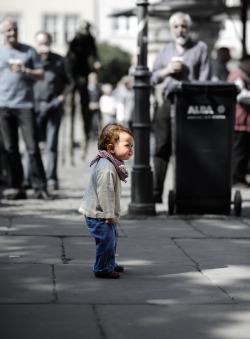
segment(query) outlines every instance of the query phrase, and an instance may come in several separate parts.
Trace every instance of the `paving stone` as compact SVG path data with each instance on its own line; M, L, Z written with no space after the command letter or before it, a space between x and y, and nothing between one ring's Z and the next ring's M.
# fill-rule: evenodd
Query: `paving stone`
M250 239L250 226L241 220L232 218L233 219L214 219L210 220L206 219L192 220L191 219L190 224L206 236L214 237L237 238L246 237Z
M225 267L229 265L250 265L250 239L184 239L177 239L176 241L179 245L187 254L191 258L203 268L214 268Z
M190 266L172 266L158 267L158 271L151 275L150 266L140 266L133 270L129 270L123 274L121 278L113 280L107 279L95 278L91 271L91 267L87 265L59 265L55 266L56 284L60 303L75 304L80 303L109 304L111 303L115 305L124 304L158 304L161 300L166 304L200 304L233 303L232 299L211 282L209 279Z
M98 319L96 319L95 308L89 305L8 305L0 305L1 321L0 334L1 338L10 339L18 339L22 338L29 339L53 339L81 339L85 338L94 339L102 339L103 337L99 328Z
M249 339L250 327L250 312L249 308L242 308L235 305L169 305L165 306L159 305L150 306L142 305L120 305L114 309L113 305L98 305L97 309L100 319L102 325L107 338L126 339L136 339L140 338L149 339L155 338L160 339L164 339L168 338L175 339L185 338L200 339ZM117 330L117 324L119 324L119 330Z
M145 265L151 265L151 271L154 266L165 265L194 265L190 259L179 249L171 239L164 238L158 239L155 236L150 239L146 238L142 239L126 237L119 237L118 240L116 261L119 263L124 265L127 267ZM81 237L77 238L73 237L68 237L63 240L66 257L73 261L71 263L93 264L95 260L95 242L92 236L88 237Z
M81 236L86 235L89 233L85 226L85 221L79 217L75 217L57 216L29 216L25 215L20 217L19 216L12 219L12 224L8 234L13 235L33 235L37 236L41 235L56 236Z
M0 236L0 246L1 250L0 255L0 263L10 264L15 263L46 263L53 264L62 262L62 240L59 238L38 236L40 237L32 236Z
M181 238L190 237L204 237L204 235L190 226L189 223L184 220L180 220L170 219L159 220L155 218L143 219L138 218L138 219L134 218L133 220L127 219L121 219L119 224L122 229L126 235L130 237L151 238L158 238L183 237Z
M14 264L10 265L0 265L0 304L4 304L37 303L42 303L47 304L55 302L55 297L53 294L53 273L51 265L37 264Z
M248 303L249 305L250 299L250 240L246 239L205 239L198 241L195 239L185 239L179 240L178 238L178 243L185 251L199 266L202 271L211 281L213 283L220 287L239 303Z

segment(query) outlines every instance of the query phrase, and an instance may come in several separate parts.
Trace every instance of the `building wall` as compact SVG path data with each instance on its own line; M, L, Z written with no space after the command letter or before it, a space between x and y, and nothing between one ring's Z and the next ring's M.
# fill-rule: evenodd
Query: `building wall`
M136 52L137 44L137 17L128 17L122 16L118 18L112 18L108 15L121 11L136 7L136 1L134 0L118 1L120 0L98 0L97 12L98 38L101 41L107 41L112 44L119 46L133 54L137 53Z
M112 13L136 7L136 0L125 0L127 1L115 0L45 0L38 2L31 0L8 0L0 2L0 17L8 15L13 15L19 20L20 41L33 45L34 43L34 34L41 29L50 29L56 32L56 39L52 47L54 51L65 55L67 50L66 34L68 39L72 38L81 21L86 20L93 25L97 41L106 41L113 45L117 45L133 54L137 54L137 16L127 18L123 16L116 19L109 16ZM149 27L148 62L149 68L151 68L157 51L165 42L171 38L166 20L160 19L149 18ZM225 20L224 29L218 31L218 38L214 46L228 46L232 51L232 56L237 59L241 54L241 23L237 18L233 24L231 20ZM238 5L240 0L227 0L228 4L233 5ZM196 31L198 38L202 38L202 30L198 28ZM250 48L250 38L247 42L248 51ZM250 28L248 25L247 33L250 37ZM53 18L56 20L55 27L53 25ZM151 0L150 4L159 0ZM213 47L211 43L210 50L212 51Z
M19 26L20 41L30 44L34 44L34 34L41 29L46 29L44 21L46 16L56 17L57 41L53 43L53 48L56 52L64 54L66 52L67 46L64 40L65 30L65 25L66 17L71 15L78 17L78 25L83 18L92 24L94 33L98 41L106 41L113 45L116 45L126 50L132 54L136 54L137 50L137 16L127 18L123 16L118 18L111 18L109 15L115 12L137 7L136 6L136 0L128 0L124 1L118 0L53 0L44 0L40 2L36 2L33 0L9 0L0 2L0 18L9 15L18 18ZM154 2L159 0L151 0Z
M64 54L67 48L67 44L65 40L65 34L67 30L72 34L73 27L75 22L75 30L80 23L84 19L90 22L95 22L95 10L96 0L78 1L80 0L44 0L40 2L32 0L8 0L0 2L0 17L9 16L13 16L17 18L19 23L19 33L20 35L19 40L26 43L33 45L34 41L34 34L41 29L46 29L49 25L51 30L55 30L56 34L56 42L53 43L53 49L58 52Z

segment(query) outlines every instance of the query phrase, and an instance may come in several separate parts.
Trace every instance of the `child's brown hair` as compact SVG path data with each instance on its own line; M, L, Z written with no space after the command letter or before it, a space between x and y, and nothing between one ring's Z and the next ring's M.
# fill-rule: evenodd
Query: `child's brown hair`
M119 141L119 137L120 133L124 132L129 134L130 135L134 138L134 136L132 132L129 129L122 125L117 123L111 123L113 124L109 124L104 127L101 132L98 139L98 150L106 150L107 152L107 146L110 144L114 145Z

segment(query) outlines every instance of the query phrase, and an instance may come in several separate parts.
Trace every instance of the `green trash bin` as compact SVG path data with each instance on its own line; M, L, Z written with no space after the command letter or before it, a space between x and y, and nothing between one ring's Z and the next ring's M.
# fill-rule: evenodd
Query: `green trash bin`
M176 84L169 93L169 97L172 102L171 111L172 135L172 141L174 176L173 190L169 191L168 200L169 214L229 214L231 209L231 204L234 203L236 216L241 214L241 195L239 191L235 192L234 202L231 201L232 171L232 155L236 97L238 92L237 86L231 83L223 82L210 82L212 81L200 82L196 81L191 83L181 82Z

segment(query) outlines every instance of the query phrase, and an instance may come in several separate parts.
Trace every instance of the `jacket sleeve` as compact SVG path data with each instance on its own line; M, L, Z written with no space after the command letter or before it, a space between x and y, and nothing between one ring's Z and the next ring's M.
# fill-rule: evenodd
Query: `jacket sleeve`
M98 172L97 177L97 194L100 207L100 209L104 212L105 218L114 218L115 216L115 186L117 178L117 174L114 171L110 170L108 171Z

